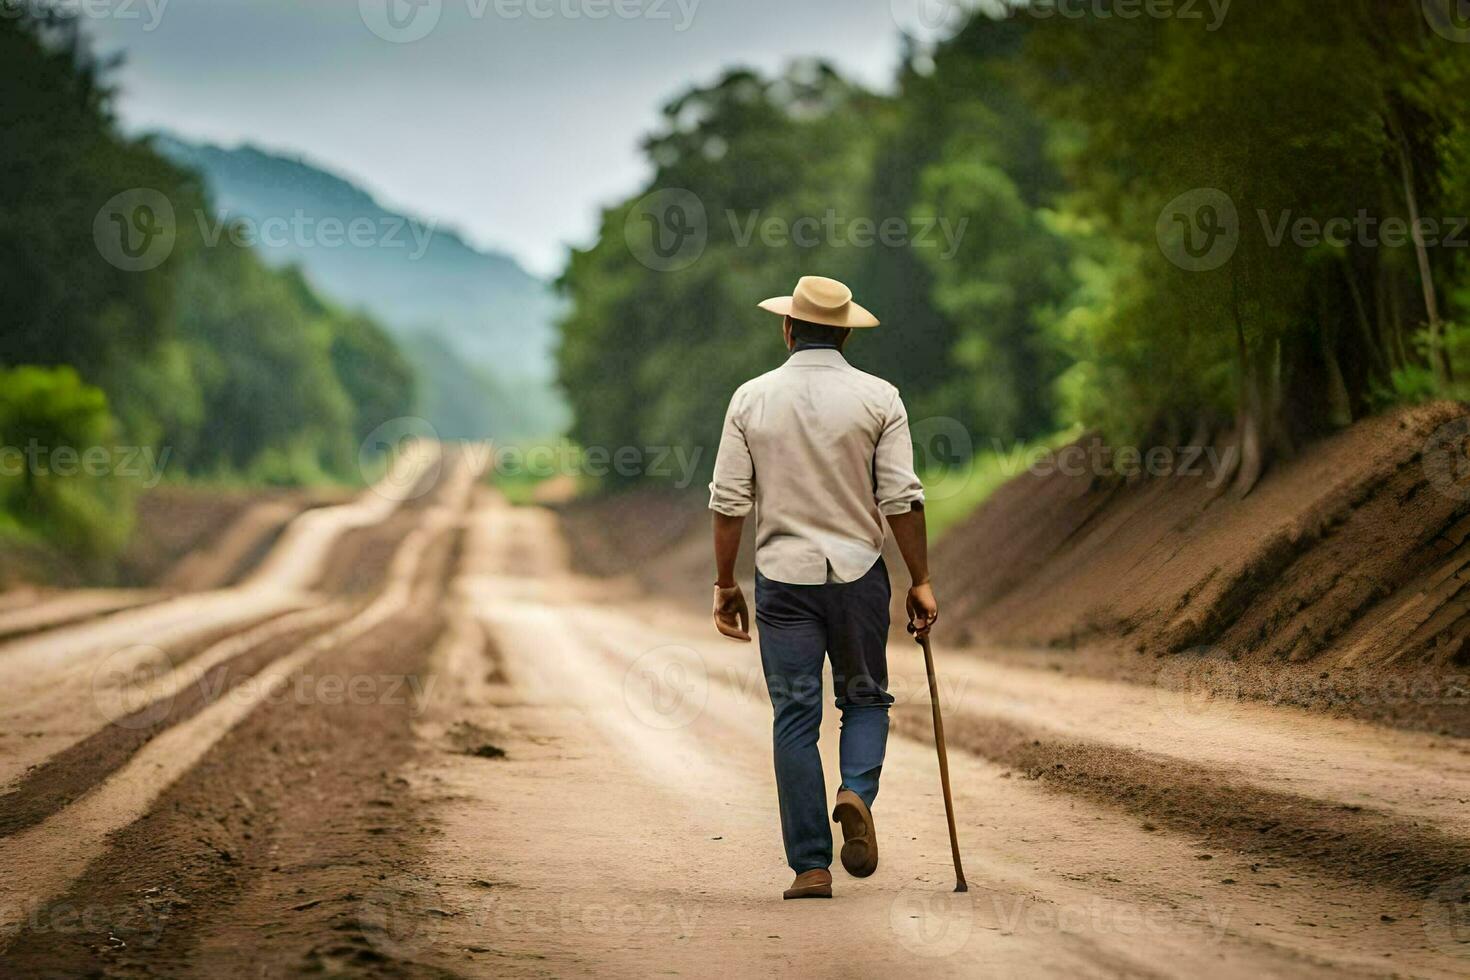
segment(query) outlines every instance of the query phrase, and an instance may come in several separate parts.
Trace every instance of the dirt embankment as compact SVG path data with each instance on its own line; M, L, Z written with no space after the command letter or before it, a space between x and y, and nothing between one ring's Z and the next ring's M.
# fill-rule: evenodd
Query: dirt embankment
M1279 464L1243 499L1230 492L1225 447L1171 451L1171 472L1127 478L1111 475L1112 459L1085 440L1022 472L934 546L932 563L945 610L944 639L1004 657L1049 658L1056 669L1158 682L1211 693L1230 692L1307 706L1349 707L1358 713L1440 730L1466 714L1470 648L1470 457L1470 416L1462 406L1442 402L1367 419ZM563 510L579 570L600 574L629 573L645 588L686 602L705 601L711 572L702 496L641 491L608 500L577 503ZM1424 692L1398 682L1407 677L1432 686ZM901 562L889 558L895 582L902 582Z
M1369 419L1278 466L1249 496L1239 500L1211 477L1211 468L1130 483L1078 475L1027 473L1009 484L938 546L935 559L957 618L987 640L1030 645L1065 646L1092 639L1124 640L1139 652L1176 653L1207 646L1241 661L1304 663L1338 667L1470 665L1470 591L1461 592L1470 563L1470 464L1462 476L1454 468L1470 429L1470 419L1458 405L1438 404Z
M623 577L649 593L670 597L680 602L708 603L715 572L710 555L710 516L706 508L707 493L701 489L675 491L649 487L603 497L576 500L554 507L570 546L573 570L580 574L609 578ZM753 577L753 528L748 520L738 573L744 580Z
M190 591L221 587L236 581L263 556L291 518L305 509L341 503L353 494L345 488L288 489L284 488L233 489L167 485L148 490L139 497L130 539L115 559L81 559L49 546L34 544L0 553L0 589L32 597L53 587L115 586Z
M1368 419L1277 466L1249 496L1240 500L1206 475L1175 475L1130 482L1056 473L1023 475L1006 486L938 546L934 563L965 641L1077 652L1059 661L1090 673L1159 672L1161 660L1181 662L1190 669L1164 681L1215 693L1227 688L1299 705L1335 707L1446 731L1463 728L1470 702L1470 463L1465 454L1470 418L1462 406L1441 403Z
M202 487L169 486L156 488L140 498L134 533L118 564L121 584L194 590L220 587L236 581L263 556L293 516L307 509L341 503L353 496L346 488L290 489L268 488L225 490Z

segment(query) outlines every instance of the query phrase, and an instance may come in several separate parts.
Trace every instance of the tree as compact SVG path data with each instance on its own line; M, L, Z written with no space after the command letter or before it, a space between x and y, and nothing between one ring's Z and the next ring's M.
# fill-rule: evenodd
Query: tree
M88 555L109 552L125 540L131 496L127 487L112 475L114 422L108 410L106 396L98 389L83 383L73 368L22 367L0 371L0 441L5 458L0 460L0 500L25 528L56 540L74 550ZM108 461L99 471L93 456L104 451Z

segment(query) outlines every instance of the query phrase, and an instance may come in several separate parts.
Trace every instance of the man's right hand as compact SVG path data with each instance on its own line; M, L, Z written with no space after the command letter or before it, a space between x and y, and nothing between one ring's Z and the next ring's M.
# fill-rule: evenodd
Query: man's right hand
M750 642L749 627L749 610L739 584L729 587L714 586L713 618L715 626L721 634L739 641Z
M910 631L919 639L926 637L939 616L937 601L930 584L926 582L912 586L909 590L906 601L906 608L909 619Z

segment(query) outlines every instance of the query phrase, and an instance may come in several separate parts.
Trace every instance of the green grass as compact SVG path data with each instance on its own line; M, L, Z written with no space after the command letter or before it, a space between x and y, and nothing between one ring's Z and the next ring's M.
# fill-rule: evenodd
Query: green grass
M1006 450L986 450L960 463L922 468L918 474L926 489L926 522L931 538L935 539L965 520L1003 484L1026 471L1037 451L1058 448L1078 437L1078 430L1069 429L1035 441L1018 444ZM487 473L485 479L499 489L513 505L533 504L538 486L552 474L527 472L524 468L509 467ZM595 495L603 481L582 472L577 477L579 496ZM510 444L528 450L534 442Z
M543 481L544 477L522 474L509 475L492 473L488 479L505 497L512 505L521 506L533 503L536 489Z
M540 439L531 439L495 443L495 456L483 479L500 490L511 504L521 506L537 502L537 490L547 481L568 476L574 478L577 497L595 495L603 481L595 476L582 471L580 447L565 437L553 436Z
M1075 430L1066 430L1039 440L1018 444L1005 451L982 451L962 463L922 469L918 474L926 489L926 524L931 539L936 539L966 519L1003 484L1025 472L1036 451L1057 448L1076 438L1078 434Z

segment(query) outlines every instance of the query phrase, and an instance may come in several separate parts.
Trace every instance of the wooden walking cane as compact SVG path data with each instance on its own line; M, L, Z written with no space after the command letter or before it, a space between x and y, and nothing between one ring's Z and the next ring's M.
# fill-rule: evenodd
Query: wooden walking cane
M941 782L945 806L956 879L955 892L967 892L967 885L964 876L958 842L955 815L951 792L945 740L939 696L932 652L928 636L917 634L911 622L907 628L923 649L930 695Z

